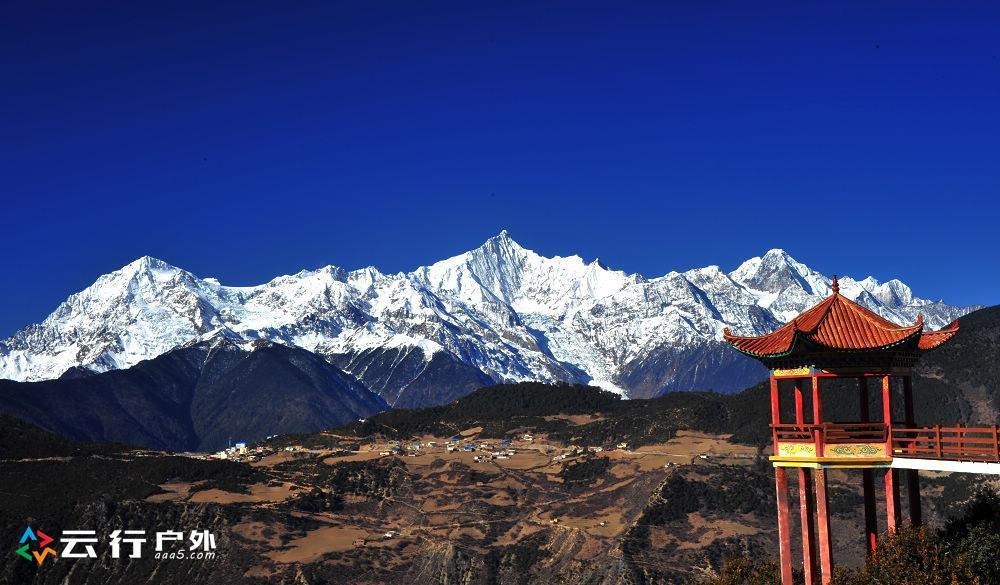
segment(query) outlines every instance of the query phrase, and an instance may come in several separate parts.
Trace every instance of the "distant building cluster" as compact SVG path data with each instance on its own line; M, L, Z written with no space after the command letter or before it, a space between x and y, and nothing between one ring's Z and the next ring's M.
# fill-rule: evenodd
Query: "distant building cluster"
M229 460L243 462L253 462L272 453L272 451L262 446L258 446L250 450L245 442L238 442L227 448L219 451L211 455L212 458L225 460Z
M485 440L471 436L455 435L445 441L443 447L447 453L473 453L473 462L482 463L512 459L520 452L528 450L545 454L552 454L552 448L544 443L539 446L534 446L535 438L532 434L527 433L496 441ZM387 442L386 449L379 452L380 456L416 457L422 454L431 453L441 448L436 441L401 441L393 440ZM614 450L627 451L629 446L626 441L615 444L582 447L571 445L561 453L553 455L553 460L560 461L587 453L597 453Z

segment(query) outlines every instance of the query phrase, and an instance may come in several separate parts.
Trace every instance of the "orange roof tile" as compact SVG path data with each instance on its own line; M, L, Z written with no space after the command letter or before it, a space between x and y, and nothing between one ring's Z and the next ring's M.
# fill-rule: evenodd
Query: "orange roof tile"
M839 288L835 279L831 295L777 330L761 336L749 337L731 335L728 329L724 330L724 338L738 350L754 357L780 357L791 352L799 339L806 339L813 344L825 349L842 351L879 350L903 343L916 337L918 349L924 350L936 347L950 339L958 330L957 321L937 332L923 331L923 318L921 314L913 325L900 326L839 294Z
M951 324L937 331L923 331L919 341L918 348L922 350L929 350L937 347L949 340L957 333L959 326L957 321L953 321Z

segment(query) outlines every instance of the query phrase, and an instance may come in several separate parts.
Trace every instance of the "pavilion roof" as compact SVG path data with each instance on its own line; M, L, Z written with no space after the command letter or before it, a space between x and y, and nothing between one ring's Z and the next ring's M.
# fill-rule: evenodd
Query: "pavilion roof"
M738 350L753 357L762 358L773 358L786 356L792 352L800 342L807 339L806 345L814 351L871 351L882 350L916 340L916 348L922 350L932 349L949 340L958 330L958 323L954 322L938 331L924 331L922 314L913 325L901 326L877 314L840 294L837 281L834 277L831 295L775 331L761 336L749 337L731 335L728 329L724 330L724 338Z

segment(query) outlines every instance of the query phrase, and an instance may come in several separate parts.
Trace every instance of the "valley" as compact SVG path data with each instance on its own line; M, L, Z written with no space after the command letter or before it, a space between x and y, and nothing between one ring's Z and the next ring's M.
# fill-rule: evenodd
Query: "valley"
M106 562L106 552L96 559L64 560L39 568L11 556L0 561L0 577L37 585L62 582L70 573L87 576L73 583L109 585L144 582L155 572L157 583L224 582L269 583L379 583L401 579L418 583L692 583L718 569L727 558L749 555L764 560L775 553L773 473L765 458L767 434L753 434L761 415L749 406L761 397L755 389L733 396L678 392L653 401L626 401L595 388L523 384L485 388L446 407L389 411L329 431L278 436L251 444L228 460L200 453L176 454L117 445L71 442L11 418L4 427L0 471L0 530L13 535L24 521L47 527L88 527L102 532L130 524L154 531L182 520L186 526L211 527L220 539L215 558L198 563L143 558L125 565ZM838 549L862 559L859 481L840 471L831 476L831 506ZM978 487L968 477L925 476L925 517L938 526Z

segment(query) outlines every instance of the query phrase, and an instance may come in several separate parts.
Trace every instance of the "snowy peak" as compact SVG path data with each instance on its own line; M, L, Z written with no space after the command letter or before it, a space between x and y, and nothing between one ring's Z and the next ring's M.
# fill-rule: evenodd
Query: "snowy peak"
M177 268L162 260L148 255L144 255L131 262L115 272L134 272L156 270L177 270Z
M101 276L89 287L81 293L98 291L106 295L116 292L124 292L130 289L136 290L145 286L156 287L161 283L172 279L181 274L187 274L182 270L163 261L149 256L143 256L108 274Z
M470 252L473 254L477 253L501 257L515 257L528 251L513 239L507 230L503 229L496 235L486 240L482 246Z
M473 250L419 269L413 273L416 278L436 290L449 292L465 300L476 302L496 301L511 304L520 290L523 270L530 261L538 258L535 254L524 249L511 238L505 229L497 235L488 239L483 245Z
M628 284L642 281L642 277L608 269L597 260L587 263L579 256L547 258L521 246L504 230L474 250L414 271L413 277L436 292L457 297L472 303L495 302L506 304L519 311L523 310L556 316L562 315L579 303L591 304L595 300L614 294Z
M816 286L822 284L822 278L817 279L817 273L813 272L809 267L797 261L783 250L779 249L771 249L762 257L755 257L746 261L729 275L736 281L751 289L771 293L779 293L790 288L797 288L808 294L817 294Z
M351 271L347 277L347 282L354 288L363 294L367 294L379 283L386 278L377 268L369 266L365 268Z
M773 330L829 294L831 280L777 248L750 259L728 274L715 265L650 279L612 269L595 259L589 262L576 255L547 257L521 246L504 230L474 249L406 273L386 274L371 266L350 271L332 265L282 276L256 286L227 286L215 279L203 279L158 259L146 256L100 278L89 288L72 295L42 322L0 342L0 377L21 380L52 379L75 367L98 372L127 367L185 345L209 340L244 347L273 343L302 348L328 357L362 380L392 380L395 386L380 389L384 396L399 396L415 379L448 381L449 374L424 370L435 364L461 364L467 380L482 378L502 382L525 380L588 382L625 394L650 396L667 389L741 388L756 380L741 378L754 370L729 353L721 341L723 328L751 336ZM920 299L902 281L840 278L840 292L897 323L912 323L921 312L930 328L938 328L973 309Z
M882 284L877 284L874 278L869 277L865 282L870 282L875 283L875 286L865 288L881 302L886 305L898 307L907 305L912 303L914 299L912 292L909 286L896 279L890 280Z

